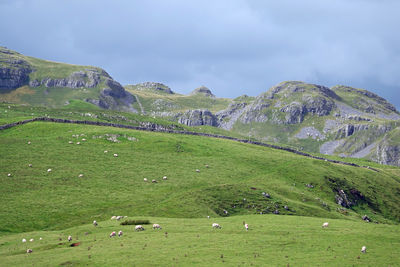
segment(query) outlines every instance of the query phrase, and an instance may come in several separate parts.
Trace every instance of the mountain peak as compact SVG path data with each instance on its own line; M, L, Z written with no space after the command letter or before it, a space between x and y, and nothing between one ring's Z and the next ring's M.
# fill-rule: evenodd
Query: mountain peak
M211 91L210 89L204 86L201 86L193 90L190 94L191 95L202 95L208 97L215 97L215 96Z
M162 83L154 82L144 82L134 85L137 88L135 89L141 90L145 89L146 90L151 90L157 92L161 92L169 94L174 94L174 92L166 85Z

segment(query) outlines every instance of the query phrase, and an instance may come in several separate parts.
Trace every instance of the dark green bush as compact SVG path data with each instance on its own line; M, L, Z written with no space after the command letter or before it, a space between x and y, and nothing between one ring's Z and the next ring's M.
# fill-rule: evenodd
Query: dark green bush
M120 225L136 225L147 224L151 224L149 220L127 220L122 222L121 221Z

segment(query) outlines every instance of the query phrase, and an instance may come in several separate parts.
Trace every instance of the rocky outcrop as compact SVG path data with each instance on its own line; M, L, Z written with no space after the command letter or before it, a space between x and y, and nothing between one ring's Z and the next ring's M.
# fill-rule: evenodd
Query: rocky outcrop
M107 109L119 110L128 111L136 113L138 112L132 107L132 103L136 100L133 96L123 88L121 84L111 79L105 79L105 85L109 87L103 88L100 93L100 96L98 100L94 100L88 99L87 101L97 105L102 108Z
M153 82L143 82L145 83L140 83L135 85L138 90L148 89L149 90L153 90L157 92L160 92L168 94L174 94L174 92L166 85L161 83Z
M24 60L12 57L15 55L17 55L17 53L2 47L0 47L0 90L10 90L15 89L28 84L29 80L29 75L32 71L32 68L29 63Z
M388 139L384 139L383 141L379 143L376 147L375 152L371 157L371 159L381 164L389 165L400 166L400 144L391 144Z
M190 95L202 95L208 97L215 97L215 96L211 91L210 89L204 86L202 86L197 88L193 91L192 91Z
M228 130L232 129L233 126L236 122L242 115L247 109L248 105L247 103L234 103L229 105L227 109L216 113L216 117L218 118L218 123L221 128Z
M198 126L205 125L214 126L218 126L217 119L217 117L210 112L210 111L206 109L205 110L201 110L197 109L199 110L190 110L182 114L178 115L178 122L185 125L192 126Z
M29 87L36 87L42 85L46 87L65 87L74 89L79 88L94 88L99 84L101 80L101 76L106 76L104 77L111 78L105 71L100 72L99 70L93 69L86 69L88 70L74 72L67 77L61 79L45 78L40 81L36 80L29 81Z

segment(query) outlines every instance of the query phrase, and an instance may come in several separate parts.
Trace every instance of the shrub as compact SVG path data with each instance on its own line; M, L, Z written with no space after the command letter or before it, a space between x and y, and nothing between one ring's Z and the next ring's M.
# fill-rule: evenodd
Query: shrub
M149 220L127 220L122 222L121 221L120 225L136 225L147 224L151 224Z

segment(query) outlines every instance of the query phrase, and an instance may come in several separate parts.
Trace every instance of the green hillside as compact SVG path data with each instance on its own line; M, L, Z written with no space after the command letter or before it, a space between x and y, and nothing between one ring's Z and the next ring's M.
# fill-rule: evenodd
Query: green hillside
M155 265L262 265L267 264L313 265L336 266L340 264L368 265L372 262L384 265L394 264L399 260L394 249L398 243L398 224L400 217L399 198L400 168L371 164L377 171L318 160L275 149L232 141L205 137L131 130L110 127L42 122L33 122L0 131L0 147L3 155L0 159L0 255L5 266L24 266L28 263L41 266L90 265L144 266ZM93 109L88 112L85 102L71 102L71 109L54 109L6 104L0 104L0 125L37 116L47 116L82 120L109 121L130 125L138 125L142 122L148 123L152 118L141 115ZM126 215L130 219L149 219L151 223L160 223L164 228L160 231L151 230L151 225L145 225L146 231L138 233L134 231L134 226L120 226L119 222L109 220L112 215ZM336 204L341 189L351 205L346 207ZM110 231L124 230L124 237L108 238ZM70 247L65 238L71 234L79 247ZM153 119L153 123L173 127L171 122ZM224 227L220 230L210 228L213 222L219 222ZM366 214L373 222L368 224L360 218ZM250 231L246 232L243 227L243 220L250 224ZM359 252L363 244L369 248L365 255ZM321 224L328 220L331 226L322 230ZM90 224L95 219L100 223L97 228ZM32 254L26 254L27 248L34 249ZM180 126L187 130L201 128ZM28 243L21 243L22 238L28 239ZM366 163L357 158L356 163Z

